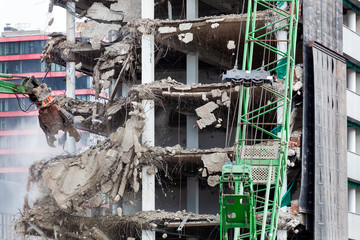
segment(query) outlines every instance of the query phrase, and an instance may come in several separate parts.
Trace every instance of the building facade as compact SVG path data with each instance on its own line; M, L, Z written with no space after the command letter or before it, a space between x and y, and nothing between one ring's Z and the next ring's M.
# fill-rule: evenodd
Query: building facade
M358 169L360 162L360 111L357 105L360 101L360 49L358 44L360 40L360 2L356 1L344 1L344 25L343 30L344 38L344 54L347 59L347 90L346 94L347 100L347 120L348 130L347 145L348 151L347 155L348 165L348 217L348 227L349 239L360 239L360 232L357 227L360 223L360 175Z

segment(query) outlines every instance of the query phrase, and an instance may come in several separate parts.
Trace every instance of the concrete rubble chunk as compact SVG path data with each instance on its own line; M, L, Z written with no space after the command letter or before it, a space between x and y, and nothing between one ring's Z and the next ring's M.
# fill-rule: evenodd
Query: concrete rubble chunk
M217 104L211 101L200 107L196 109L195 108L196 113L201 119L197 121L197 123L200 129L204 128L209 125L210 125L216 121L216 117L215 116L212 112L219 107Z
M90 207L100 207L100 206L103 202L104 201L104 197L101 195L99 194L94 197L96 198L91 199L90 203Z
M193 33L180 33L182 34L178 34L178 39L183 42L185 43L189 43L189 42L193 41Z
M110 240L103 231L96 227L93 227L91 230L93 238L94 237L96 238L94 239L101 240Z
M192 25L192 23L181 23L183 24L179 24L179 30L182 31L186 31L191 29Z
M101 45L101 41L106 37L108 37L109 31L112 30L119 30L121 27L121 25L114 24L98 23L94 23L86 26L86 27L81 33L81 37L84 38L91 39L91 44L93 49L100 49Z
M171 27L168 26L164 27L159 27L158 30L160 34L168 33L172 33L177 31L177 28L175 27Z
M117 208L117 215L120 217L122 217L123 213L123 211L121 207Z
M122 12L115 11L110 9L106 7L101 3L97 2L94 2L91 7L87 10L86 16L92 19L96 19L101 21L114 22L122 22L123 20L123 16Z
M214 173L218 173L222 171L222 168L224 164L230 161L230 160L227 155L228 154L222 153L212 153L214 154L203 155L201 158L205 168L207 169L210 174Z
M141 18L141 0L130 0L132 1L124 0L117 0L116 2L110 5L110 10L112 10L118 12L123 12L124 17L123 21L126 22L135 21L133 20Z
M207 180L208 185L212 187L213 187L217 186L220 182L219 183L220 176L216 175L214 176L209 176Z
M229 40L227 44L227 48L230 50L232 50L236 48L235 43L235 41L231 40Z
M44 182L51 192L58 205L65 211L78 207L88 199L88 197L93 196L100 191L101 187L97 187L100 182L108 182L112 176L107 174L119 170L118 174L122 174L120 186L112 186L118 188L118 191L114 193L114 197L118 195L122 196L125 188L128 182L128 174L130 170L130 162L126 166L124 170L121 166L121 162L125 156L129 162L134 153L133 140L129 139L131 143L123 143L129 140L120 134L120 136L115 134L123 131L125 136L141 135L143 124L141 124L144 118L140 117L142 110L141 105L136 105L138 115L133 115L128 119L124 128L117 131L112 137L115 141L106 140L103 144L98 145L94 149L92 148L78 156L74 158L67 158L61 161L60 163L49 169L44 171L42 175ZM121 159L118 159L118 150L113 149L105 150L115 144L123 144L126 146L126 151L122 149ZM103 191L108 191L109 186L104 186ZM121 178L119 176L116 181Z

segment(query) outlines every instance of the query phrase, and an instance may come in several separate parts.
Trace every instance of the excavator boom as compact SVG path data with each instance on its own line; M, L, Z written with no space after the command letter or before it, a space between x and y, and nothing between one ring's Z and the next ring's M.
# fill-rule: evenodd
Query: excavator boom
M68 132L70 136L74 137L76 141L80 141L80 135L73 125L73 116L65 110L61 108L59 104L56 100L51 94L51 89L44 83L40 83L34 76L28 77L16 76L9 74L0 74L0 78L22 78L24 79L21 85L11 82L0 80L0 93L11 94L24 94L28 95L30 100L35 104L39 112L39 124L41 128L45 134L48 145L55 148L54 142L56 139L54 135L58 133L59 129L65 132Z

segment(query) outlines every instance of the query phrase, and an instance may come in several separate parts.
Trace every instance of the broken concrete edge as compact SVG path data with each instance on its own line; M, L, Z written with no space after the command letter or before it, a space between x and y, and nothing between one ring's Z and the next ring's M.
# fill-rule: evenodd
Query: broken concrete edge
M124 19L124 11L118 11L112 8L110 4L114 4L118 1L114 1L108 0L109 1L96 0L92 1L92 4L89 4L89 2L84 3L84 2L72 0L63 1L61 0L50 0L49 7L49 13L51 13L54 5L58 6L70 11L74 15L79 18L86 17L93 20L101 22L110 23L122 23ZM67 2L75 2L75 9L69 9Z
M57 231L57 236L61 235L77 239L93 239L94 230L101 233L109 239L119 239L120 235L125 237L136 237L136 232L140 230L149 230L156 231L178 227L183 219L187 218L186 227L211 226L216 227L219 223L219 215L203 214L195 214L187 211L167 212L162 210L148 211L142 211L127 215L120 216L116 215L86 217L80 214L75 215L65 213L60 210L51 204L51 199L48 199L48 203L43 206L39 205L35 205L32 209L25 211L17 221L16 226L16 230L26 235L37 235L33 228L29 227L29 222L36 226L44 232L50 238L54 236L54 231Z
M140 46L141 36L143 34L149 34L160 35L155 38L168 38L169 33L178 33L179 40L185 43L188 43L194 40L190 29L196 29L202 26L210 25L214 28L214 24L224 23L244 20L246 18L239 15L224 15L222 16L206 17L194 20L161 20L157 19L153 20L147 19L137 19L130 22L125 26L121 24L108 23L103 23L99 20L93 24L88 25L81 34L82 37L90 39L92 48L89 48L90 43L60 44L58 43L66 41L65 38L60 40L58 34L53 35L53 39L49 40L49 45L45 46L45 50L43 55L42 60L48 59L48 64L53 62L62 65L66 62L77 60L74 55L82 51L98 51L103 52L105 47L110 45L113 43L102 43L101 41L105 38L109 38L108 33L112 30L118 31L120 35L118 40L114 44L119 44L119 39L123 39L120 42L132 40L134 46ZM96 55L104 60L110 60L106 57L106 53L98 53ZM93 76L97 82L101 76L95 76L89 72L89 69L84 70L84 72ZM268 16L260 11L257 15L260 20ZM138 69L139 64L135 64L134 69ZM131 54L133 55L132 59L136 59L136 54ZM113 76L113 80L119 77ZM56 58L61 56L62 60ZM96 1L93 5L98 4ZM80 50L83 46L84 50ZM136 52L135 48L132 52ZM82 71L81 67L78 71ZM100 79L105 81L108 79ZM106 18L107 14L103 17ZM115 56L112 57L114 60Z
M183 219L187 219L184 226L188 228L195 227L212 227L217 228L220 223L220 219L219 215L205 214L196 214L184 211L168 212L162 210L146 211L142 211L122 216L116 215L99 216L87 217L79 215L72 215L64 213L49 204L42 206L36 205L30 210L23 213L22 217L17 220L15 229L25 235L37 235L37 233L32 227L28 227L28 224L35 225L49 237L53 237L55 231L60 235L77 239L82 239L86 237L86 239L104 239L94 236L94 231L106 237L105 239L118 239L120 235L126 238L131 237L136 237L136 232L140 230L147 230L163 232L165 228L167 232L175 231L180 225ZM278 230L285 230L292 233L296 233L305 225L301 215L284 212L280 212ZM262 216L261 214L257 216L258 223L262 222Z

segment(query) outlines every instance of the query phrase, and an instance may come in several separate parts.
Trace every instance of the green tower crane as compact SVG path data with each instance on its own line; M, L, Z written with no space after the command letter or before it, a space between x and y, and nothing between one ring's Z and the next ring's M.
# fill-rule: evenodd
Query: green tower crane
M234 69L229 70L223 75L223 79L240 85L238 105L236 136L234 146L234 160L223 166L220 182L220 239L275 239L281 203L282 192L285 185L288 144L290 136L290 119L292 99L292 91L295 61L297 30L299 15L299 0L284 0L280 1L260 0L247 0L247 19L246 23L242 69L238 70L236 62ZM275 76L283 83L279 89L271 85ZM280 31L286 31L286 39L274 39ZM258 58L263 55L262 63L253 63L255 50ZM261 10L266 19L260 18L262 22L257 22L257 13ZM278 43L287 43L286 50L277 48Z

